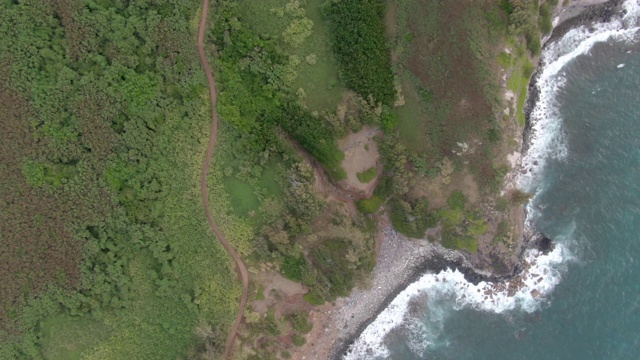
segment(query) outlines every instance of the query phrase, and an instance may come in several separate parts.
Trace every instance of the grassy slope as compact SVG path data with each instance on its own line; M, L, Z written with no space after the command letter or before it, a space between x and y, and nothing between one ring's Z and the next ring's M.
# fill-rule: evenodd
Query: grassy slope
M391 202L394 225L401 230L412 224L409 220L418 212L420 197L425 196L441 211L435 212L433 207L423 215L447 224L441 234L444 245L474 253L479 249L477 238L494 228L477 212L481 204L491 206L500 187L505 172L504 157L510 132L514 130L510 121L503 121L501 114L503 103L500 92L498 58L507 37L508 14L499 7L499 1L410 0L392 2L395 17L387 17L387 33L392 44L395 71L401 86L404 104L393 110L399 115L398 138L414 171L407 178L413 177L417 185L405 188L397 201ZM467 211L454 212L458 221L447 221L447 215L453 214L451 208L444 205L442 199L456 190L463 190L470 200ZM520 88L527 80L516 72L516 77L509 86ZM390 146L392 158L402 159L402 151L392 150L398 146ZM423 237L422 230L413 232L403 229L412 236ZM470 215L475 213L473 221L462 221ZM409 181L396 176L395 182ZM524 60L517 69L522 74ZM503 63L511 60L502 58Z
M480 57L490 55L493 50L487 35L471 36L478 29L482 32L486 32L485 8L492 8L484 4L457 2L440 3L416 0L400 2L398 13L398 35L396 52L405 71L401 71L408 109L399 109L401 139L408 149L418 152L427 152L431 164L438 163L443 156L451 156L453 151L457 151L458 143L478 141L484 141L484 134L491 126L493 95L486 90L496 78L482 74L487 62ZM484 163L480 168L490 168L491 159L480 156L473 161Z
M299 47L286 46L282 40L282 34L294 17L287 15L280 17L273 13L270 9L283 8L288 4L295 3L295 0L241 0L239 8L242 22L251 27L260 34L277 38L288 54L296 56L300 59L300 63L296 68L298 75L291 85L294 90L302 88L306 94L305 103L312 111L334 111L341 98L344 87L339 81L336 63L330 47L328 27L321 11L321 6L326 0L308 0L301 6L305 11L305 15L314 23L311 35L305 39ZM311 54L315 54L317 59L315 64L310 64L306 61L306 57Z

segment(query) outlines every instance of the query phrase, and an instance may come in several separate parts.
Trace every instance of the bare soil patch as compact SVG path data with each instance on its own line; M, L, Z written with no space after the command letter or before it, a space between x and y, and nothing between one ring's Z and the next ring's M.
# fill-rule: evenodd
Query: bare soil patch
M368 197L372 194L377 184L377 179L381 173L380 158L378 151L378 147L374 137L379 134L379 130L371 127L365 127L357 133L350 134L345 138L340 140L338 144L342 151L344 151L345 157L341 165L347 174L347 179L340 181L343 188L360 193ZM357 174L365 171L371 168L378 168L378 173L376 179L367 183L363 183L358 179Z
M303 298L304 294L308 291L306 287L294 281L285 278L279 273L275 271L265 271L257 274L253 280L262 285L263 289L262 293L263 299L253 301L251 305L254 311L262 315L266 314L268 309L275 309L278 316L280 316L302 310L307 311L311 306Z

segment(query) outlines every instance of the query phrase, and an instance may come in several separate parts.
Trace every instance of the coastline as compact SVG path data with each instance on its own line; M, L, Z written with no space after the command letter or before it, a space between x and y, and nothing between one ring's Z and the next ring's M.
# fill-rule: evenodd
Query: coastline
M619 13L624 0L576 0L567 7L562 9L556 14L558 22L554 27L550 35L543 40L542 53L551 44L561 38L572 29L597 23L602 23L610 21L615 14ZM532 128L531 113L539 98L538 88L536 84L539 74L539 63L529 82L527 98L524 106L525 120L525 126L523 132L523 140L521 152L522 157L528 151L531 141L531 132ZM520 171L526 171L526 169L520 169Z
M392 230L388 218L382 217L379 222L380 234L382 236L380 256L372 274L372 280L368 289L355 288L348 297L338 299L333 306L324 306L312 313L311 318L314 324L314 329L308 336L308 345L293 355L292 359L316 360L325 359L340 359L355 340L397 296L411 284L427 273L437 273L448 268L460 270L469 282L476 284L482 281L495 282L507 280L512 276L501 277L475 269L463 254L426 241L418 241L410 239Z
M510 274L499 276L475 269L463 254L423 241L411 240L392 230L387 219L382 217L379 224L382 245L378 262L372 274L369 289L354 289L348 297L338 299L334 305L324 306L311 314L315 329L307 337L307 345L292 355L294 359L314 360L318 359L341 359L351 345L376 318L408 286L424 275L430 273L437 273L448 268L460 270L470 283L477 284L482 281L493 283L504 283L516 279L526 266L524 256L525 250L535 248L544 253L548 252L551 247L550 239L530 228L525 228L521 238L521 250L518 255L519 263ZM570 30L582 26L610 21L614 15L619 13L624 0L574 0L566 8L559 5L555 12L554 28L549 36L543 39L543 52L546 47L562 37ZM525 124L522 134L521 156L525 155L530 147L532 131L531 113L539 97L536 84L539 74L537 67L529 82L528 93L524 108L525 116ZM515 174L528 171L519 164L511 171Z

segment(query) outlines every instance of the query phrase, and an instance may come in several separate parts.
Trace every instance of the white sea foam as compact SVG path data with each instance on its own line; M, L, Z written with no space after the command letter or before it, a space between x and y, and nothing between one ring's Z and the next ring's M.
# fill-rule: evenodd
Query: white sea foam
M564 71L565 66L580 56L587 55L595 44L608 41L612 39L619 41L634 41L639 30L638 23L640 16L640 4L638 0L629 0L622 5L626 11L625 15L611 20L609 23L596 24L572 29L559 40L546 47L541 58L541 64L536 84L539 97L530 115L530 120L532 124L530 144L527 154L523 157L522 166L526 172L518 178L518 186L530 192L537 192L540 174L548 159L562 159L566 157L567 151L562 129L562 121L556 100L566 81Z
M443 301L451 301L454 309L471 308L483 311L502 313L512 310L521 310L527 312L533 312L539 309L544 298L549 295L561 278L566 260L572 256L562 245L557 245L554 250L545 255L535 250L528 250L525 255L526 270L520 276L508 283L494 283L481 282L477 285L467 282L460 271L447 269L438 274L426 274L410 285L394 299L390 305L370 324L352 346L345 359L385 358L389 357L389 351L382 341L389 332L404 324L415 334L408 337L408 345L417 352L426 350L435 337L433 330L410 321L408 312L410 301L422 294L426 303L432 323L442 323L444 315L436 313L441 310L437 304Z
M427 348L434 346L446 316L441 303L448 300L454 309L470 308L482 311L501 313L516 310L531 312L538 310L562 278L567 261L574 258L569 251L566 242L558 242L553 251L545 255L535 250L528 250L525 254L525 269L519 277L507 283L497 284L482 282L477 285L467 282L461 272L448 269L438 274L426 274L405 289L391 303L363 332L350 348L344 359L381 359L388 358L390 353L384 342L385 337L393 330L403 325L407 331L407 346L420 357ZM521 163L526 172L518 178L518 185L525 190L536 192L540 174L548 158L564 158L568 152L562 136L562 121L555 98L562 89L565 83L563 68L577 57L587 54L595 44L613 39L620 41L634 41L639 28L637 24L640 17L640 0L629 0L624 3L625 15L605 24L598 24L571 30L563 38L547 47L541 59L540 73L536 84L540 97L531 114L532 127L530 148ZM411 300L422 294L429 320L429 325L411 318L409 311ZM529 221L538 212L529 205Z

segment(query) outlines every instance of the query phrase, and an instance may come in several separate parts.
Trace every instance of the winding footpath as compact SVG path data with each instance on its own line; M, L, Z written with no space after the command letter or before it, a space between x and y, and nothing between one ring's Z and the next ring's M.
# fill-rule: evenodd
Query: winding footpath
M232 257L235 263L241 279L243 288L237 317L229 335L225 348L223 358L229 359L233 344L243 317L247 301L249 281L247 268L240 258L236 251L227 240L215 222L211 213L208 200L207 181L207 177L217 138L218 128L218 117L215 108L217 98L216 94L215 81L211 68L207 60L204 48L204 35L206 27L206 23L209 7L209 0L203 0L203 4L201 18L199 26L197 43L200 59L206 75L210 92L210 97L212 116L212 123L209 141L206 156L201 175L201 192L205 211L210 227L218 239L227 251Z

